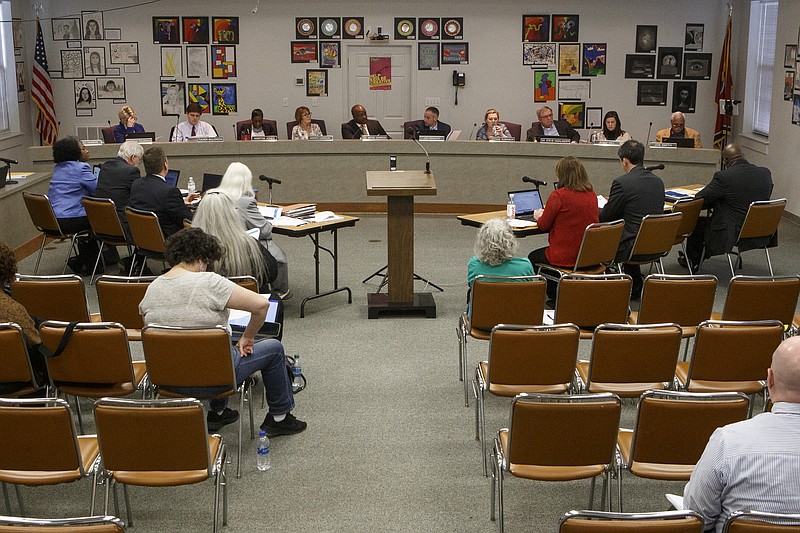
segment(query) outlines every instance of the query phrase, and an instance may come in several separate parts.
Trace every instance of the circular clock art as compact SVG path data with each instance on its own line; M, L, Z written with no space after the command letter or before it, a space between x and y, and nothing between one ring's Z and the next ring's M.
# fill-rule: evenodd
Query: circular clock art
M306 37L314 33L315 28L315 24L312 20L307 18L304 18L298 21L297 26L298 33Z
M321 29L323 34L328 37L332 36L336 34L338 30L338 23L333 19L325 19L321 24Z
M361 32L361 23L357 19L351 18L346 21L344 25L345 30L348 35L353 36L358 36Z
M438 23L432 19L428 19L422 22L421 29L422 33L427 37L431 37L436 35L438 31Z
M460 33L461 27L460 23L454 19L449 19L444 25L444 30L447 35L452 37L456 36Z
M397 27L398 33L402 36L406 37L412 34L414 30L414 27L411 21L405 19L398 22Z

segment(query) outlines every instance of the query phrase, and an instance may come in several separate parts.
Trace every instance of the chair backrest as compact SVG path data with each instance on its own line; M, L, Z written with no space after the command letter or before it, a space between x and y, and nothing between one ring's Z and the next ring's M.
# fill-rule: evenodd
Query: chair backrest
M635 260L637 257L655 255L660 256L668 252L674 244L676 237L683 215L679 212L655 215L647 215L643 218L631 251L631 258Z
M410 121L405 121L403 124L404 139L413 139L414 135L414 130L422 129L424 126L424 120L412 120Z
M251 276L235 276L227 278L229 279L238 285L244 288L252 291L258 293L259 285L258 287L258 282L255 277Z
M758 201L751 203L739 234L738 240L748 238L765 237L773 235L777 230L787 202L785 198L763 201Z
M240 128L244 125L252 126L252 119L245 120L239 121L234 124L234 139L238 140L238 133ZM263 119L263 124L267 124L272 125L273 130L276 132L276 138L277 136L277 120Z
M736 276L730 281L721 319L726 320L780 320L785 326L792 323L800 292L800 276L763 277L755 276Z
M5 517L0 517L0 533L31 533L44 532L67 533L123 533L128 530L125 525L120 519L109 516L95 516L91 517L61 518L56 519Z
M86 322L91 321L83 279L76 275L35 276L17 274L11 284L12 297L26 308L29 314L44 320L50 320Z
M118 323L128 329L140 329L144 327L143 320L138 308L151 282L157 278L153 276L141 277L129 277L104 275L99 277L95 285L97 293L100 314L104 321Z
M511 122L503 121L499 121L503 124L508 128L509 132L514 138L517 142L521 140L521 132L522 128L521 124Z
M724 525L723 529L723 533L797 533L800 529L800 514L786 514L751 510L749 511L735 511L729 516Z
M125 243L126 241L124 231L115 204L112 199L104 198L88 197L84 196L81 201L93 232L97 237L105 241Z
M703 207L704 203L704 198L682 198L674 203L672 209L672 213L681 212L682 216L673 245L679 244L693 232Z
M174 131L175 131L176 126L172 126L170 129L168 140L169 142L173 142Z
M37 380L32 368L24 336L21 327L15 323L0 323L0 354L2 354L2 365L0 365L0 390L4 384L28 384L24 388L26 393L41 388Z
M703 533L704 523L701 515L693 511L688 510L678 511L667 511L647 513L616 513L615 512L591 511L571 511L565 514L560 521L558 533L609 533L615 531L635 531L639 533Z
M113 126L109 126L107 127L103 127L101 131L102 131L103 142L107 144L111 143L115 143L117 142L114 135L114 131L115 127Z
M327 131L325 121L321 119L315 119L311 119L312 124L317 124L319 127L322 135L327 135ZM287 122L287 139L292 139L292 131L294 127L299 123L295 120Z
M546 283L543 277L537 276L517 276L513 277L477 276L473 283L470 294L470 324L472 328L489 331L498 324L523 324L542 325L546 291Z
M685 330L689 328L693 329L702 322L711 318L718 281L714 275L700 275L688 276L654 274L646 277L643 286L642 297L637 319L637 324L651 324L668 322L677 323Z
M129 227L132 240L137 249L148 252L159 254L163 254L165 249L165 239L156 213L149 211L140 210L129 207L126 207L125 212Z
M613 263L624 228L624 219L608 222L591 224L586 227L576 261L575 270L578 270L598 265Z
M38 230L50 236L55 236L59 237L65 235L62 231L56 217L49 199L47 195L23 192L23 199L32 222Z
M604 323L625 323L627 319L632 283L631 276L624 274L602 275L587 275L571 274L563 277L559 283L558 288L554 322L559 323L573 323L582 328L593 328Z

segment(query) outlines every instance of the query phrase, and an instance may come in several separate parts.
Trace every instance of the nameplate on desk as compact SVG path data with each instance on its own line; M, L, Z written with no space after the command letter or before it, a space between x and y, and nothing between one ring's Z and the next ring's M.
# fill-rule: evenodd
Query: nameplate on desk
M389 139L388 135L363 135L359 138L363 141L388 140Z
M568 144L572 141L570 139L559 137L551 137L543 136L538 139L539 143L562 144Z
M220 142L224 140L222 136L218 136L214 137L193 137L195 138L190 137L189 140L195 140L198 142Z
M658 142L652 141L654 142L650 142L649 147L654 148L677 148L677 144L675 143L668 143Z
M267 135L269 136L259 137L255 137L250 140L257 141L277 141L278 137L275 135Z
M596 140L591 143L592 144L596 146L618 146L622 144L622 142L617 140Z
M421 142L443 142L445 141L445 137L441 135L422 135L417 139Z
M515 142L515 138L511 137L493 136L489 136L488 138L489 142Z
M103 145L104 143L102 139L87 139L82 141L83 145L86 146L96 146Z
M310 136L308 140L313 141L333 141L334 137L331 135L324 135L322 136Z

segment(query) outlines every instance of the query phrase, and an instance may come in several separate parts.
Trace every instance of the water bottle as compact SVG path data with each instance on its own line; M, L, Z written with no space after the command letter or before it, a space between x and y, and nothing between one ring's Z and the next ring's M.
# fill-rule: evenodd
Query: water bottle
M188 181L187 190L190 195L195 193L196 191L196 185L194 180L191 176Z
M299 355L294 355L295 363L293 369L293 376L292 389L294 393L298 392L302 387L302 373L301 366L299 360Z
M509 197L509 202L508 200L506 211L507 219L512 220L516 217L515 216L516 207L513 201L513 194L510 194Z
M271 461L269 444L269 440L264 430L260 430L257 445L257 469L260 471L266 471L270 469L271 465Z

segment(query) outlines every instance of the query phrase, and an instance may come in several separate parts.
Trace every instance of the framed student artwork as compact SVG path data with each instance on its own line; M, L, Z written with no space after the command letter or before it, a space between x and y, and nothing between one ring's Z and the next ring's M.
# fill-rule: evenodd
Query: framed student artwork
M345 39L364 39L364 17L342 17L342 31L343 29L342 37Z
M559 61L558 76L580 75L581 55L581 44L558 43Z
M635 49L636 53L652 53L656 51L657 43L657 33L658 27L654 25L636 25L636 42Z
M784 92L784 101L792 101L793 90L794 82L794 78L795 74L794 71L785 71Z
M199 78L208 76L208 48L205 46L186 46L186 76L189 78Z
M797 57L798 45L796 44L785 44L784 65L785 68L794 68Z
M556 65L556 44L552 43L531 43L525 42L523 45L523 65L529 65L533 67L537 67L555 69Z
M186 44L209 44L209 36L210 32L209 27L209 17L182 17L182 31L183 33L182 42Z
M441 38L444 40L463 40L464 36L464 26L463 17L445 17L441 19L442 23L442 33Z
M319 24L322 39L341 39L341 18L337 17L319 17Z
M85 11L81 13L83 29L83 40L104 40L103 14L101 11Z
M440 18L420 17L418 24L418 39L423 40L439 40L441 32Z
M185 82L179 81L167 81L160 84L160 91L162 107L162 116L176 116L181 115L185 112L186 102L185 98L186 90Z
M601 129L603 126L602 122L603 112L603 107L586 107L586 117L585 121L587 129Z
M239 17L212 17L212 44L239 44Z
M711 79L711 71L712 53L684 53L683 72L683 79L690 80L707 80Z
M232 83L222 83L220 84L212 84L212 113L215 115L225 115L236 114L238 105L237 98L237 91L236 84Z
M413 40L417 38L416 31L416 17L396 17L394 20L394 38L396 41L403 40Z
M577 129L583 129L585 125L585 102L565 103L559 102L559 119L566 121Z
M534 102L541 102L554 101L556 98L556 91L555 80L556 76L554 70L536 70L534 73Z
M653 79L655 75L655 64L656 56L651 54L626 54L625 74L625 78Z
M324 69L306 69L306 96L311 97L315 97L319 96L324 97L328 97L328 71Z
M679 111L685 113L694 113L695 109L697 90L697 82L680 81L682 82L675 81L673 86L672 112Z
M76 110L87 109L96 109L96 85L94 80L74 80L74 91L76 101L75 108Z
M97 78L97 99L117 99L122 100L126 99L125 78L121 77L111 77L107 78Z
M202 113L207 113L211 105L210 94L210 84L206 83L189 83L187 89L187 98L189 103L197 103L201 108Z
M422 42L418 44L418 70L439 70L440 66L440 43L436 42Z
M550 15L523 15L522 19L522 42L548 42L550 38Z
M579 15L552 15L552 36L551 41L556 42L579 42Z
M637 89L637 105L642 106L666 106L667 90L667 81L639 81Z
M597 76L606 74L606 43L583 43L582 76Z
M320 41L319 58L319 66L322 68L341 68L340 57L341 44L340 41Z
M161 77L170 78L178 78L183 76L182 49L180 46L162 46L160 51L161 53Z
M695 51L700 52L703 50L704 24L691 23L686 25L685 44L684 49L688 51Z
M75 79L83 77L83 55L81 50L61 50L62 76L66 79Z
M237 77L236 50L236 46L211 46L212 66L212 79L227 79Z
M180 40L179 17L152 17L153 33L153 40L154 44L180 44Z
M461 42L457 43L442 43L441 56L441 64L454 64L465 65L469 63L469 43L465 42Z
M106 75L106 60L105 53L106 49L103 47L86 47L83 49L84 53L84 75L87 76Z
M76 18L54 18L51 20L52 26L52 37L54 41L81 40L81 27L80 19Z
M291 47L291 63L308 63L317 62L317 41L291 41L290 45Z
M659 47L657 58L657 79L680 79L681 77L683 54L683 49L679 47Z
M559 100L567 100L584 101L590 99L591 83L591 79L575 79L563 78L558 80L558 96Z
M138 64L139 62L138 42L116 42L109 44L110 54L110 64Z
M318 37L317 17L297 17L295 20L296 39L300 40L305 39L317 39Z

